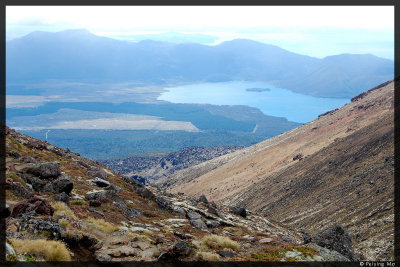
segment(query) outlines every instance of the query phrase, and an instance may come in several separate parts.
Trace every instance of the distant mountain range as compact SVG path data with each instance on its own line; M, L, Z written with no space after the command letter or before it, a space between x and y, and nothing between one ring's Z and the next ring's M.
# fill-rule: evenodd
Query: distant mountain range
M141 41L136 43L97 36L85 30L69 30L53 33L40 31L31 33L23 37L6 42L6 71L7 83L52 80L84 81L97 82L134 81L158 83L175 82L218 82L234 80L264 81L276 86L309 95L325 97L352 97L360 93L364 89L393 78L394 68L393 61L368 54L343 54L320 59L293 53L275 46L244 39L233 40L214 46L210 46L192 43L184 43L178 44L148 40ZM7 92L12 95L12 89Z

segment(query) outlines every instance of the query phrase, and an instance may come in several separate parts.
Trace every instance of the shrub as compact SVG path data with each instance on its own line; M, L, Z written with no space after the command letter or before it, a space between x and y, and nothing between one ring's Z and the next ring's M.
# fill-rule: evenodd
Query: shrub
M206 235L201 240L203 244L207 246L208 241L211 241L216 243L222 248L230 248L236 250L237 250L240 248L240 244L237 242L232 240L228 237L221 236L215 235Z
M92 217L87 217L86 220L88 222L94 227L104 232L111 233L119 230L119 227L117 227L107 222L103 219L96 219Z
M73 211L69 209L69 208L65 203L61 202L57 201L59 202L56 202L52 203L52 207L54 208L54 212L53 217L60 216L67 216L76 219L76 217Z
M209 261L218 261L220 260L220 256L218 254L209 252L197 252L195 256L196 260Z
M71 259L69 251L66 247L64 243L57 241L41 239L31 240L11 239L10 241L15 249L16 249L17 253L21 254L30 253L34 254L38 256L43 256L46 261L71 261Z
M63 227L64 228L66 228L70 226L70 224L69 220L63 218L58 221L59 225Z
M76 200L71 200L70 203L70 205L78 206L82 206L86 205L86 202L84 200L78 199L74 199Z

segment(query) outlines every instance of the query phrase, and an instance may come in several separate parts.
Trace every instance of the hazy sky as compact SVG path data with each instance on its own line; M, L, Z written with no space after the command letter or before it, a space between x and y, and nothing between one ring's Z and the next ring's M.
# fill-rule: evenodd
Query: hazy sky
M368 53L387 58L393 59L394 49L394 6L388 6L277 6L122 6L15 6L6 6L6 35L8 40L22 36L36 30L51 31L58 31L67 29L84 28L98 35L123 38L130 35L141 33L159 33L173 31L187 33L201 33L219 37L218 42L239 38L246 38L277 45L291 51L312 56L319 57L343 53Z

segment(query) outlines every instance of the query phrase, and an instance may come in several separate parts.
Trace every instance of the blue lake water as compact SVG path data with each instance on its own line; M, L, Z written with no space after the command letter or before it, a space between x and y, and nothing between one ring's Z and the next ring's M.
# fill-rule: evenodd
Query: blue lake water
M257 108L267 115L281 117L285 117L290 121L305 123L317 118L321 114L328 111L342 106L350 102L350 99L344 98L321 98L300 94L284 89L278 88L262 82L254 82L235 81L231 82L209 83L195 84L165 88L168 91L161 94L157 99L168 101L174 103L191 103L202 104L225 105L245 105ZM267 88L271 90L259 92L255 91L245 91L250 88Z

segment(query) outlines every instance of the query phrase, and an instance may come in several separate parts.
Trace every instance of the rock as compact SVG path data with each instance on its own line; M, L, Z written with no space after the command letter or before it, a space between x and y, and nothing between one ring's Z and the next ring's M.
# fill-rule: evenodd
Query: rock
M262 238L264 239L260 239L259 242L260 244L264 244L272 242L274 240L271 238Z
M94 200L100 201L102 200L110 197L111 196L109 192L111 192L112 191L100 190L93 190L88 192L87 192L85 197L87 201Z
M339 252L341 254L352 261L356 261L353 250L351 238L349 234L345 228L339 225L335 225L337 226L332 226L318 233L311 238L312 242L322 247Z
M57 239L61 239L63 231L61 227L58 223L53 223L49 221L44 220L29 216L23 216L22 219L19 229L19 231L26 231L30 233L38 233L46 231L47 232L51 234L51 238Z
M316 249L318 254L323 258L323 261L334 262L339 262L337 261L346 262L350 261L349 259L338 252L334 250L330 250L326 248L319 246L313 243L311 243L302 246L310 247Z
M299 160L299 161L303 159L303 154L302 153L298 153L300 154L296 154L293 158L293 161L298 160Z
M246 218L247 214L247 212L245 208L244 207L232 206L230 207L230 211L234 214L238 215L244 218Z
M191 243L198 249L201 247L201 242L196 240L193 240Z
M25 163L37 163L37 160L33 159L35 158L29 157L21 157L19 160Z
M215 220L207 220L206 223L207 227L214 228L218 227L219 225L220 227L220 222Z
M199 213L195 212L187 212L187 216L189 220L194 220L201 219L202 217Z
M24 187L21 183L17 182L12 182L9 186L8 188L15 196L20 197L27 199L31 198L35 195L34 194Z
M195 219L197 220L191 220L190 223L195 227L203 231L208 231L206 224L200 219Z
M164 251L162 252L161 252L157 260L160 261L166 261L170 259L171 257L169 253L165 251Z
M187 239L188 237L186 235L179 232L173 232L174 235L182 239Z
M101 212L97 210L92 207L88 207L88 210L97 214L105 218L106 218L104 214Z
M283 236L282 239L283 242L293 243L293 241L290 237L286 236Z
M52 186L55 193L60 193L64 192L68 195L70 194L73 188L73 184L69 176L68 176L64 174L52 182Z
M32 148L38 149L40 150L47 149L47 147L44 142L39 140L33 139L29 139L28 143L26 145L27 147Z
M0 210L0 218L6 218L10 216L11 214L11 212L9 208L9 205L6 204L5 207L1 207Z
M28 183L32 185L33 190L37 191L38 192L45 192L44 190L46 185L50 183L38 178L39 177L28 177L27 180ZM48 186L47 188L46 186L46 190L49 190ZM51 187L51 192L53 192L53 190Z
M306 231L302 230L300 230L300 232L302 236L303 240L303 244L306 244L311 242L311 237Z
M58 201L65 203L68 207L70 204L70 199L68 195L64 192L62 192L59 194L54 196L54 200L57 201Z
M231 258L237 255L236 254L236 253L230 250L219 250L221 251L216 251L216 253L220 255L222 257L227 258Z
M128 183L133 187L137 194L146 199L150 199L151 200L155 199L155 195L148 189L145 186L134 179L131 178L127 176L123 176L123 180Z
M99 187L106 187L110 186L110 183L107 181L97 177L92 181Z
M14 158L17 159L20 157L19 153L17 152L9 152L8 154L9 156Z
M13 247L7 242L6 243L6 252L5 250L6 261L7 259L11 259L13 258L15 260L17 256L17 255Z
M118 207L121 212L127 219L138 218L142 212L142 210L133 208L129 208L125 203L123 200L122 201L114 202L114 205Z
M28 173L39 176L40 177L45 179L49 178L53 178L57 177L61 175L60 163L58 162L45 162L43 163L37 163L30 167L27 167L26 170Z
M173 210L173 207L171 203L161 196L157 196L155 199L155 201L161 208L169 210Z
M192 254L194 251L188 244L187 242L180 240L182 241L179 241L174 245L172 250L174 255L180 257L186 257Z
M220 245L216 242L210 240L209 239L206 243L207 246L213 249L217 249L220 248Z
M90 165L82 161L78 161L76 162L79 166L80 165L88 169L90 168Z
M34 211L36 213L34 214L43 215L48 215L52 216L54 212L54 209L47 201L36 196L33 197L27 200L21 202L16 205L13 210L11 216L14 217L19 217L28 212Z
M103 180L107 180L107 174L102 168L92 167L90 168L92 169L88 171L88 175L94 178L99 178Z
M93 207L97 207L101 206L102 202L101 204L101 201L95 200L90 200L89 202L89 206Z
M104 262L110 262L111 260L111 256L107 254L99 252L96 252L95 255L97 261Z
M208 204L209 203L205 195L201 195L199 198L199 202L204 202L202 203Z

